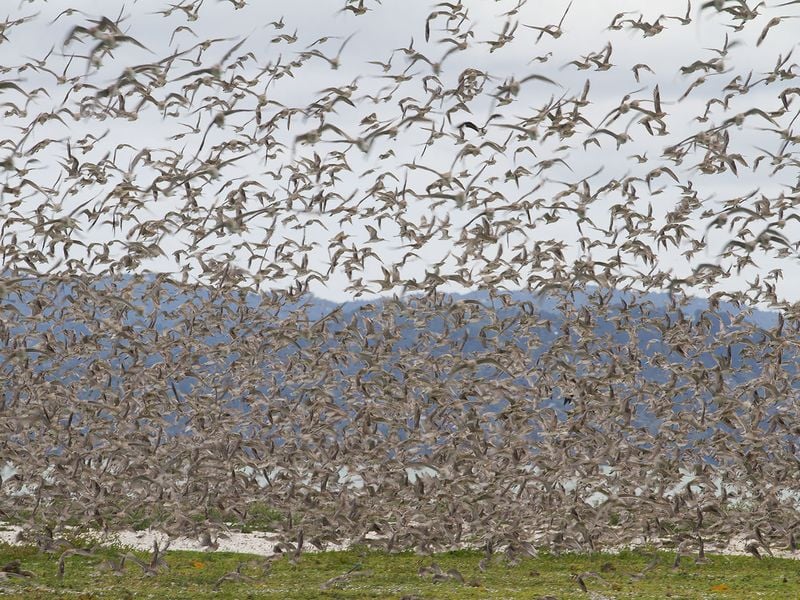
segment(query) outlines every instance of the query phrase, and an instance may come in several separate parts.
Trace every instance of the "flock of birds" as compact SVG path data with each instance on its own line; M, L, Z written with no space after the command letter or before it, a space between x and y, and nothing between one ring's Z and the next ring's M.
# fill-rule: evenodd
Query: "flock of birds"
M797 372L800 307L785 298L783 274L798 258L800 70L794 52L799 3L712 0L660 15L655 2L595 24L605 43L581 57L558 40L587 19L588 1L559 2L558 19L547 23L527 1L437 2L402 34L409 44L363 61L356 52L362 18L387 29L407 23L382 17L391 1L347 1L330 21L349 29L310 40L284 16L247 35L247 1L176 0L149 17L175 26L163 39L144 39L139 6L101 17L30 0L0 24L0 52L31 38L29 27L66 27L64 37L18 64L0 64L0 207L0 519L25 523L28 538L63 556L80 551L63 539L66 526L111 530L144 521L171 535L198 535L207 546L266 505L283 540L276 550L293 555L343 539L422 551L471 544L511 561L540 547L572 552L647 540L703 560L705 547L742 535L756 557L795 544L800 533ZM638 61L660 37L715 26L720 43L670 73ZM311 316L305 298L334 284L363 303ZM204 13L223 10L242 35L201 39ZM759 71L750 58L780 38L791 44ZM777 311L774 328L759 326L750 317L757 306ZM709 296L706 310L688 313L691 293ZM489 304L445 292L484 289ZM524 52L525 73L508 73L509 60ZM553 302L550 308L515 294L521 288ZM648 292L668 293L667 306L655 306ZM646 330L658 339L646 348L640 338ZM146 573L162 567L157 549ZM472 18L490 8L494 22ZM339 82L318 90L326 76Z

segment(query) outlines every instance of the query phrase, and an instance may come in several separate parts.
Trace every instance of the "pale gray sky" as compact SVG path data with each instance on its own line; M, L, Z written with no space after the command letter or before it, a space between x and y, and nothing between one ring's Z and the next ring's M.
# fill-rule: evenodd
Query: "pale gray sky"
M475 34L470 48L447 58L438 76L444 88L453 88L466 68L479 69L492 77L470 114L454 113L453 124L469 119L481 125L493 112L502 115L496 122L513 122L533 114L552 98L579 96L588 77L592 83L584 116L597 128L625 95L648 102L657 84L668 119L669 135L652 137L637 123L628 130L632 140L618 149L611 137L600 135L601 147L582 145L592 131L587 126L565 141L552 137L531 143L537 157L509 150L498 154L476 182L503 193L509 203L540 186L530 197L550 199L565 187L555 181L575 182L602 169L590 182L593 190L626 175L644 176L658 166L671 166L683 185L692 184L703 204L690 215L698 238L710 220L703 211L717 211L727 199L758 189L749 206L761 196L775 197L798 183L798 167L787 167L772 175L769 157L755 170L741 167L739 174L705 175L693 167L703 159L703 151L691 152L678 167L661 158L662 149L751 108L773 111L781 108L780 91L798 84L792 79L754 86L748 94L732 99L727 110L712 106L707 123L694 120L736 75L757 81L774 68L778 55L787 56L797 44L800 21L787 20L770 30L760 47L755 42L773 15L800 15L800 5L759 9L763 14L736 32L729 17L699 12L694 1L688 27L673 19L661 19L664 31L646 39L638 29L607 30L616 12L632 11L625 17L653 22L661 15L684 16L686 1L621 2L575 1L565 19L561 38L536 40L537 32L523 26L557 24L568 3L561 1L529 1L510 16L518 1L464 1ZM246 40L227 61L253 53L236 73L252 79L268 64L286 64L321 36L340 36L316 47L333 56L342 40L353 33L336 71L321 59L311 59L295 74L269 82L264 75L251 90L288 107L307 107L327 87L357 84L353 99L377 94L392 83L372 61L392 61L392 73L402 72L408 60L400 49L414 41L413 48L436 62L451 45L438 43L444 20L433 21L430 42L425 43L424 22L434 3L391 0L364 2L370 10L361 16L338 10L344 3L307 0L252 2L238 11L229 1L205 0L195 22L179 11L167 17L158 14L169 2L82 1L81 13L61 14L75 3L63 1L8 3L9 20L39 12L37 18L12 30L0 47L5 72L0 80L13 81L28 91L44 88L21 115L7 114L0 122L0 137L16 142L36 116L66 106L77 112L77 101L97 92L90 87L72 91L49 73L19 66L48 54L47 66L59 75L73 54L88 54L94 41L64 43L72 28L93 18L125 16L121 28L144 47L122 43L99 69L88 68L86 58L73 57L67 75L88 75L81 81L103 90L131 66L146 64L210 38L230 38L209 47L200 61L203 67L214 65L237 41ZM35 125L20 148L27 151L46 138L58 140L37 152L24 175L0 172L0 183L17 186L23 176L41 186L56 188L62 216L86 202L99 203L122 181L133 159L144 147L163 160L172 151L184 151L184 162L194 156L219 107L211 105L216 90L200 87L190 107L173 106L175 114L166 117L148 103L136 119L73 119L66 114ZM460 146L446 136L421 154L428 133L418 124L394 138L380 138L365 155L352 148L346 158L354 173L319 189L362 200L381 171L387 188L401 187L407 175L409 186L421 193L434 178L433 173L402 167L413 160L444 173L451 170L466 184L493 152L457 159ZM291 148L295 137L319 126L297 114L289 130L282 125L275 139L288 145L285 154L265 161L263 151L224 169L220 177L204 188L201 200L207 207L224 199L227 181L239 177L256 180L278 199L287 196L288 172L276 180L270 173L312 154L346 149L343 143ZM356 243L368 240L368 214L339 225L340 216L301 214L298 222L277 227L271 243L286 239L317 241L321 247L309 253L309 267L326 273L329 241L345 229ZM370 113L388 121L401 119L400 99L425 103L422 77L435 74L427 63L417 62L408 72L415 75L386 102L359 101L354 108L340 102L326 121L355 136L359 122ZM757 128L785 129L800 109L797 99L774 127L757 115L729 128L729 152L738 152L751 166L761 147L774 154L780 150L780 136ZM555 238L568 244L567 258L580 256L575 218L564 212L558 223L538 225L532 237L497 241L507 257L519 252L512 247ZM652 181L653 194L640 182L636 210L646 213L650 204L658 226L680 199L680 186L666 175ZM444 205L432 210L429 199L411 200L405 218L417 224L450 217L454 238L481 210ZM81 184L65 180L66 139L81 162L97 162L107 155L120 168L104 182ZM710 231L708 248L687 261L677 249L656 249L663 268L685 275L699 262L716 262L720 247L732 237L726 230ZM778 287L787 297L800 300L800 282L791 276L798 259L755 256L759 269L747 269L725 284L734 287L780 266L788 277ZM401 269L404 277L421 277L430 265L458 251L449 240L433 240ZM722 73L713 73L683 100L678 99L703 72L683 74L680 68L717 56L727 33L731 45ZM536 80L523 84L515 102L496 107L488 94L510 76L521 79L535 73L559 82L561 88ZM383 220L379 232L386 241L373 246L388 265L403 257L398 224ZM234 125L252 129L252 111L228 116L225 129L210 127L201 158L217 143L235 136ZM613 46L609 71L581 70L567 64L609 44ZM146 202L140 218L157 219L182 207L186 198L177 194ZM164 86L153 92L161 100L194 78L178 79L198 67L177 60ZM220 256L240 239L260 241L271 218L238 237L204 240ZM340 269L314 293L333 299L345 299L348 279ZM181 247L180 234L160 243L167 256L144 265L157 270L179 270L171 253ZM587 214L600 227L608 226L610 207L620 199L612 194L589 207ZM504 141L508 131L491 127L485 137L465 128L466 137L475 144ZM110 226L96 226L79 234L86 244L114 239ZM158 173L139 162L129 176L141 187L150 184ZM5 193L0 208L6 234L31 235L10 220ZM515 39L492 53L487 41L496 39L508 20ZM434 102L431 114L436 129L457 133ZM31 216L43 198L35 192L16 211ZM24 106L24 99L16 90L0 89L0 101ZM517 186L504 175L520 166L533 173ZM378 261L367 261L364 280L382 278ZM636 113L627 113L607 127L622 132ZM645 62L655 73L642 72L638 84L630 67ZM800 229L794 221L783 230L792 241L800 239ZM80 140L107 134L83 153ZM593 249L592 258L602 261L616 252ZM254 96L241 99L236 107L253 109ZM540 173L540 160L564 159ZM295 34L298 41L273 40L279 34ZM366 197L358 208L366 211L376 200ZM10 154L10 143L0 148L0 160ZM441 272L456 268L452 255ZM305 228L291 228L311 219L319 219ZM629 157L636 154L648 156L643 164ZM277 31L271 21L283 21L284 27ZM550 56L546 62L531 62L535 57ZM373 168L378 170L365 178L359 174ZM17 159L16 167L25 167L27 159ZM280 110L270 105L266 117Z

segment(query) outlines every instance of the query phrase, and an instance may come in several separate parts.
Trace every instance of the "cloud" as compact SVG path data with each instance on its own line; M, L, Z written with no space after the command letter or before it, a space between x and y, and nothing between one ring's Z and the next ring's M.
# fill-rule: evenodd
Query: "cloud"
M214 174L189 179L211 225L225 214L224 199L245 179L259 183L244 193L252 204L258 188L297 217L285 223L258 218L249 233L203 239L222 257L231 243L313 239L321 244L308 253L310 265L324 273L331 259L328 242L343 230L352 236L352 243L363 243L381 208L380 186L399 189L404 183L419 194L438 179L434 172L403 167L417 161L466 185L487 160L493 160L475 184L500 195L474 207L435 206L436 200L409 196L402 218L415 227L449 217L456 233L487 211L519 219L507 209L526 194L548 206L567 187L600 170L588 184L593 190L628 177L641 177L638 211L653 210L659 225L682 198L680 186L667 177L644 181L657 166L668 165L703 202L688 218L698 231L706 227L703 210L718 210L725 200L751 188L773 196L797 183L791 168L773 172L764 159L758 169L704 175L698 168L704 151L694 148L681 164L664 163L664 149L754 107L775 112L783 106L777 94L794 83L790 79L758 84L796 44L792 26L774 27L760 47L754 44L772 14L768 10L739 32L730 16L692 10L689 26L679 24L688 5L681 1L652 4L574 1L563 22L564 35L556 39L524 26L556 25L568 4L554 1L526 3L513 15L516 2L465 2L473 35L468 50L452 54L436 69L452 43L437 41L447 36L444 19L432 20L430 42L425 42L425 22L432 6L416 2L366 3L370 10L360 17L339 10L339 5L309 1L251 3L238 11L231 2L205 2L195 22L178 10L165 18L161 2L98 2L82 4L81 13L67 14L68 2L21 5L17 15L41 13L14 31L3 45L10 76L19 76L26 90L45 89L27 104L23 115L8 115L1 127L7 153L24 137L19 149L25 153L47 138L55 141L31 156L14 158L42 188L54 187L56 207L66 214L87 202L94 207L111 201L128 178L151 220L184 210L186 198L158 177L177 159L183 168L195 169L224 144L237 139L237 151L225 150L225 159L257 151ZM487 74L483 93L464 110L451 111L442 99L433 100L423 121L402 125L395 136L376 136L366 153L350 147L335 130L327 130L318 144L303 146L303 136L327 123L354 139L363 138L364 118L395 124L427 102L426 84L453 89L468 68ZM588 78L592 82L587 104L581 112L587 122L566 138L547 130L548 116L527 152L513 130L495 127L534 117L550 102L579 96ZM778 133L794 116L790 110L772 125L755 115L725 129L730 148L751 166L762 148L777 154L783 141ZM87 60L98 41L79 35L65 45L69 32L101 16L115 20L121 13L120 29L135 41L121 40L96 70ZM256 106L264 98L260 120L327 101L325 89L355 86L350 102L339 101L331 112L298 112L275 129L273 143L257 147ZM292 172L305 169L315 154L346 152L347 168L292 200ZM436 236L404 266L404 273L420 275L460 248ZM642 113L623 104L632 102L649 110L656 84L668 115L668 136L651 136L640 124ZM395 217L381 219L381 257L388 264L404 255L403 223ZM575 216L564 215L558 223L542 224L528 237L566 239L574 256L580 254ZM105 178L84 177L68 184L65 178L66 143L86 168L113 162ZM356 213L319 214L310 199L322 192L359 202ZM145 264L167 270L182 266L172 255L192 242L179 232L163 240L164 256ZM332 38L313 47L330 56L351 34L337 70L318 56L291 68L313 41ZM534 74L556 81L531 80L521 85L513 103L504 105L491 97L494 89ZM97 224L79 234L85 243L119 242L120 228ZM706 81L681 98L703 71L684 74L680 68L721 57L724 71L707 73ZM605 49L612 46L609 70L580 69L569 63ZM241 41L224 66L231 90L202 76ZM588 208L587 216L605 222L619 196L613 194ZM665 267L680 270L692 266L675 251L659 251ZM724 99L733 78L745 81L751 72L752 91ZM339 298L349 281L336 271L324 293ZM630 25L637 21L664 24L664 31L649 38ZM178 52L162 81L147 66ZM466 128L461 143L457 125L468 120L480 124L491 122L485 134ZM380 261L367 260L364 279L381 279ZM133 109L143 101L136 115L108 118L106 107ZM154 101L147 100L124 75L129 67ZM35 192L21 205L31 215L44 198ZM616 13L629 11L625 28L608 30ZM490 42L505 30L514 38L492 52ZM516 233L507 237L506 251L531 241ZM25 98L6 88L1 97L21 108ZM708 261L726 233L712 231ZM637 82L631 69L642 62L652 68ZM479 156L460 155L466 142L481 148ZM800 296L800 284L788 283L783 290L790 296ZM715 97L728 105L710 104L706 123L696 120ZM399 78L415 51L425 56ZM612 135L625 131L631 136L618 147ZM51 48L45 70L27 58L41 59ZM370 62L392 60L389 73ZM522 183L508 174L526 168ZM425 142L437 132L443 133L428 147ZM380 100L398 85L391 101ZM288 70L268 75L278 64ZM205 47L196 45L210 39L220 40ZM598 259L614 253L597 249ZM494 152L487 142L507 150ZM726 36L730 50L722 57ZM503 244L499 239L486 254Z

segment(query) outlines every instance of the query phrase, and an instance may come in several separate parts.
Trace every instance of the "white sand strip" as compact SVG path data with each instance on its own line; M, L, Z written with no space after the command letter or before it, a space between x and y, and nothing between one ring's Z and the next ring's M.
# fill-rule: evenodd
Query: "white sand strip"
M277 534L266 532L242 533L236 531L218 536L215 549L204 546L199 539L186 537L172 538L169 546L170 550L230 552L265 556L273 556L280 539ZM105 535L98 531L88 533L88 537L96 537L100 544L117 545L127 548L144 551L152 550L154 541L158 541L160 548L164 546L169 538L165 534L149 530L138 531L124 530L116 533ZM750 554L745 548L756 540L742 536L733 539L725 546L706 543L706 552L710 554L736 555L745 556ZM26 543L18 538L22 527L0 523L0 542L14 545ZM796 559L800 558L800 553L784 549L771 548L773 557ZM340 544L328 544L326 550L335 551L344 550L349 547L350 541ZM635 543L609 548L605 551L614 553L635 547L640 544ZM686 558L690 559L698 550L693 546L688 546L685 553ZM306 545L303 552L318 552L317 548L311 545ZM769 556L762 546L758 545L761 556Z

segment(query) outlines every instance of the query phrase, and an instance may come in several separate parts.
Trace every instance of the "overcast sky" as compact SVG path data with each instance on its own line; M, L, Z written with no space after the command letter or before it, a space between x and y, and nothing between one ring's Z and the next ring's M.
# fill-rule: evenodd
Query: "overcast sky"
M574 1L564 20L558 40L524 26L557 24L568 4L561 1L529 1L512 14L518 1L464 1L474 36L468 50L450 55L437 75L444 88L454 87L465 69L479 69L492 77L471 113L454 113L453 124L469 119L481 126L495 112L507 123L533 114L552 98L579 96L588 78L592 84L584 116L595 126L622 132L637 114L624 114L609 125L605 116L626 96L648 102L658 84L665 110L669 113L669 135L649 136L639 124L630 128L631 141L618 148L610 136L599 136L600 145L583 146L588 128L568 140L536 140L531 153L500 153L479 177L513 200L537 188L534 197L550 198L570 183L602 170L590 180L593 189L629 174L643 176L659 166L671 166L681 181L663 175L652 182L651 191L642 183L638 209L662 220L680 199L680 186L692 183L704 205L692 213L700 236L708 221L700 217L705 210L719 210L725 200L756 190L753 201L786 193L798 182L798 167L786 167L773 175L769 157L757 169L741 168L738 174L706 175L696 170L702 151L677 167L661 158L663 149L752 107L773 112L781 107L780 92L798 83L792 79L757 85L747 94L733 99L726 110L713 106L705 123L694 120L736 75L758 81L797 46L800 20L784 20L756 47L756 39L775 15L800 16L800 5L766 9L741 31L735 31L731 17L690 9L691 24L683 26L678 19L661 18L665 30L649 38L629 26L614 31L607 28L617 13L631 11L625 18L653 23L661 15L683 17L688 5L685 1L617 2ZM29 102L25 115L8 114L0 122L0 137L17 142L36 115L56 110L87 94L55 79L63 70L100 89L111 85L127 67L152 62L211 38L224 38L204 51L200 61L205 68L214 64L237 42L245 40L228 61L251 54L236 72L253 79L267 65L286 64L319 38L339 36L314 46L331 57L350 34L337 70L321 59L309 59L296 74L268 82L264 75L252 91L289 107L304 107L321 97L324 87L356 84L354 99L384 93L395 85L373 61L392 61L391 73L401 73L409 61L399 48L410 47L436 62L451 45L440 42L444 19L433 21L429 43L425 41L425 20L435 3L397 0L365 1L365 15L339 10L345 3L308 0L250 2L240 10L230 1L204 0L194 21L180 10L164 17L169 2L99 0L80 3L82 13L63 13L76 3L64 1L7 3L8 19L39 13L33 20L12 30L0 47L5 73L0 79L17 81L25 90L45 89ZM209 135L203 152L234 134L232 127L248 123L253 114L230 115L224 128L209 127L216 113L212 90L201 89L191 105L167 117L148 104L135 119L51 119L32 128L20 149L25 151L46 138L58 140L37 153L25 176L43 186L57 187L64 214L87 201L101 202L142 148L183 150L187 161L198 152L206 129ZM443 172L452 170L469 181L488 156L456 158L460 148L448 137L425 149L428 130L417 124L394 139L382 139L365 154L352 149L346 155L353 174L343 175L335 190L345 199L354 193L362 211L376 201L366 194L376 175L360 176L366 170L388 171L384 185L399 188L407 176L409 185L422 192L433 174L402 167L415 161ZM342 143L305 147L293 144L296 137L320 124L299 116L278 134L288 148L275 165L259 153L226 169L221 177L203 189L203 202L210 207L227 189L223 184L237 177L254 179L279 196L287 175L273 176L281 165L326 150L344 150ZM403 97L425 103L422 77L436 73L426 62L417 62L407 73L414 76L388 102L358 101L353 108L341 102L326 120L346 132L356 132L360 121L373 111L378 119L398 119ZM368 216L340 225L339 217L322 216L304 228L278 227L274 239L315 240L321 246L310 253L310 267L326 272L329 240L345 229L357 241L368 240ZM786 129L800 108L799 97L775 127L759 117L748 117L741 126L731 126L729 152L738 152L751 165L762 149L776 154L782 147L780 135L759 128ZM73 28L102 16L115 20L122 14L121 29L138 42L122 44L95 69L86 60L94 40L79 37L64 44ZM109 154L121 169L107 183L73 187L63 179L66 139L81 160L95 162ZM800 280L791 274L798 266L797 258L762 257L757 266L724 284L735 287L780 266L787 276L779 289L790 299L800 299ZM719 249L731 237L725 229L708 233L708 249L687 261L675 250L656 249L662 264L685 276L699 262L718 262ZM481 211L444 205L434 210L423 200L410 202L406 218L418 224L450 217L454 236ZM454 260L452 241L433 240L419 257L404 266L403 276L417 277L438 260ZM575 219L566 218L536 230L540 240L564 240L573 259L580 255ZM704 83L679 100L702 72L683 73L680 68L718 56L728 34L730 47L721 73L710 73ZM498 107L489 92L512 76L518 81L532 73L557 81L557 86L535 79L522 85L515 102ZM388 264L403 257L397 224L384 221L379 228L385 243L377 247ZM604 48L610 42L612 68L580 70L569 63ZM325 284L312 288L320 296L343 300L349 281L339 270ZM179 270L171 252L182 247L179 236L161 241L167 257L143 265L158 270ZM183 198L164 197L147 205L144 212L154 219L183 205ZM521 166L536 175L542 160L564 159L518 186L504 174ZM178 61L159 97L187 82L180 78L198 67ZM590 207L588 215L600 226L607 226L613 198ZM502 143L507 133L498 128L483 136L466 128L465 134L476 146L486 141ZM97 226L80 234L86 243L113 239L111 228ZM515 38L493 52L488 42L496 39L507 23ZM433 126L458 133L434 103ZM24 66L30 59L42 59L53 49L46 62L56 75ZM24 99L14 89L3 89L0 100L24 106ZM18 210L32 215L42 198L33 193ZM156 174L139 163L135 175L139 185ZM209 239L221 257L232 239ZM381 278L380 266L371 262L363 279ZM0 172L0 183L18 184L20 175ZM793 240L800 240L800 229L789 224L783 232ZM630 68L639 63L648 65L654 73L641 69L639 83ZM274 39L280 34L296 35L297 41ZM615 254L595 250L596 261ZM8 143L0 149L0 160L10 152ZM264 230L247 233L257 240ZM0 219L10 215L0 206Z

